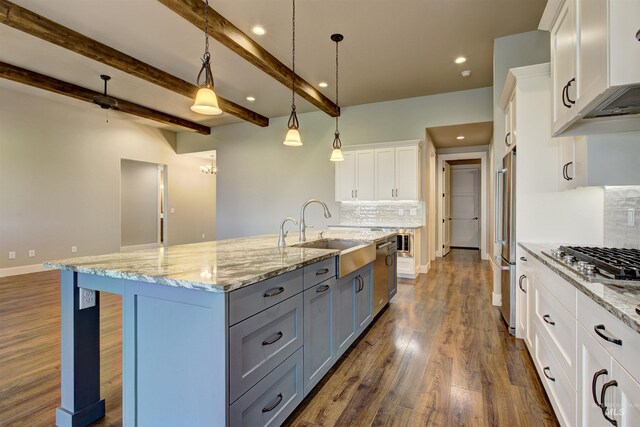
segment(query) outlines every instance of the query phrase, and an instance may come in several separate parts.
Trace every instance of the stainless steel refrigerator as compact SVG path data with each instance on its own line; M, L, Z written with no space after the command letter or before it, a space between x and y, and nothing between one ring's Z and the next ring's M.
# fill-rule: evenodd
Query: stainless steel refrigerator
M515 336L516 324L516 238L515 209L516 167L516 153L514 149L505 155L502 161L502 167L496 171L495 184L495 231L496 241L500 254L495 258L500 270L500 279L502 300L501 311L503 318L507 324L509 333Z

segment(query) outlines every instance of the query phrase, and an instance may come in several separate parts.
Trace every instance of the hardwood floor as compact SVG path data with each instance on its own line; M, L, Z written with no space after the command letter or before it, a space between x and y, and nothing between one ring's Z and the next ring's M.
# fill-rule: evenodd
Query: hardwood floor
M415 281L401 280L397 294L390 306L313 391L287 421L286 426L554 426L558 425L523 342L508 336L498 310L491 306L491 271L487 263L481 263L477 251L455 250L443 260L434 262L428 275L422 275ZM0 279L0 426L53 426L55 419L54 410L59 404L59 279L56 271ZM107 401L107 416L95 426L121 426L121 305L119 296L101 294L101 361L102 395Z

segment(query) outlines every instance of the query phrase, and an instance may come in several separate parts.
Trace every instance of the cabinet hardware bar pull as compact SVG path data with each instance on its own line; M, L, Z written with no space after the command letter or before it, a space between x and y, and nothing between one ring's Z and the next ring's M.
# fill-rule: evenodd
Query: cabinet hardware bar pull
M284 292L285 289L282 287L277 287L279 288L274 288L269 290L264 293L264 297L272 297L280 294Z
M282 401L283 400L283 396L282 393L279 393L273 403L262 409L263 414L264 413L269 412L276 408Z
M571 108L571 105L575 104L575 101L570 98L569 95L569 88L571 87L572 83L576 81L576 78L572 78L567 84L566 97L567 100L570 105L569 108Z
M598 402L597 397L596 389L597 383L597 379L602 375L608 375L608 371L605 369L601 369L595 373L592 379L592 394L594 402L597 406L601 408L602 407L602 403Z
M505 139L504 141L506 146L509 147L510 147L511 144L508 141L509 138L511 134L511 132L509 132L505 135Z
M520 288L522 292L527 293L527 292L523 287L523 280L527 277L524 274L520 276L518 281L519 283L519 288Z
M611 380L603 385L600 398L601 402L601 409L603 417L613 425L617 427L617 420L610 418L607 414L608 410L605 404L605 397L607 389L614 386L617 386L618 384L616 380Z
M568 89L568 85L565 85L562 91L562 101L563 105L567 108L571 108L571 104L568 104L566 100Z
M323 269L317 270L316 272L316 276L322 275L328 273L329 271L328 267Z
M557 381L556 380L555 377L550 376L547 372L548 370L549 374L551 372L549 367L547 366L548 367L544 367L543 372L546 377L553 382Z
M524 262L527 262L528 261L526 257L525 256L521 256L523 257L520 257L520 260Z
M610 336L607 335L600 331L606 331L606 327L602 324L600 324L593 327L596 334L605 340L612 343L617 345L622 346L622 341L621 339Z
M555 325L555 322L551 320L550 316L551 315L547 314L543 316L543 320L547 323L553 326Z
M393 257L391 255L387 255L386 258L385 262L386 266L393 266Z
M330 289L330 286L328 285L325 285L318 287L316 291L318 293L322 293Z
M566 163L565 165L564 163L563 170L562 174L564 179L567 180L568 180L567 171L568 163Z
M270 345L276 342L282 338L283 336L283 334L280 330L278 333L274 335L274 337L268 339L262 342L262 344L263 346Z
M573 177L568 175L568 167L572 165L574 163L571 161L566 164L566 179L570 181L571 180L573 180Z

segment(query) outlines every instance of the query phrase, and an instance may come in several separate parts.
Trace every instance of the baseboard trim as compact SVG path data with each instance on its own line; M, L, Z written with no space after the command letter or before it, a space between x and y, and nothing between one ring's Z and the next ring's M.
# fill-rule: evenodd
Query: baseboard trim
M149 244L145 244L128 246L121 246L120 248L120 252L130 252L139 250L150 249L155 249L161 247L161 243L153 243Z
M20 275L34 273L49 270L41 264L34 264L32 265L27 265L0 269L0 277L7 277Z
M492 302L493 306L500 306L502 305L502 301L501 294L499 293L492 292Z
M430 262L429 262L425 265L420 265L419 269L419 273L422 274L427 274L430 268Z

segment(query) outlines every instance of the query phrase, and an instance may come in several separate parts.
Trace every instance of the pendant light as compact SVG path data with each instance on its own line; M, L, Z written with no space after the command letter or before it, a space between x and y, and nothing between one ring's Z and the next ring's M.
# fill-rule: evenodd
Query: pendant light
M331 156L329 160L335 162L344 161L344 158L341 149L342 144L340 139L339 124L339 115L336 115L335 119L336 121L336 127L334 135L333 146L333 150ZM338 71L339 67L338 58L338 46L339 42L343 40L343 34L335 34L331 35L331 40L335 42L336 46L336 83L335 87L336 91L336 106L339 102L339 88Z
M208 17L208 13L209 9L208 0L206 0L205 9L205 52L202 58L202 66L197 78L197 84L200 88L197 93L194 104L191 106L191 110L197 113L208 115L218 115L223 112L219 107L217 97L214 91L214 82L210 64L211 56L209 52ZM201 84L201 78L204 73L204 82Z
M292 0L292 43L292 99L291 114L288 121L288 130L283 144L289 146L302 146L303 144L300 137L299 130L299 124L296 112L295 97L295 80L296 76L295 71L295 0Z

